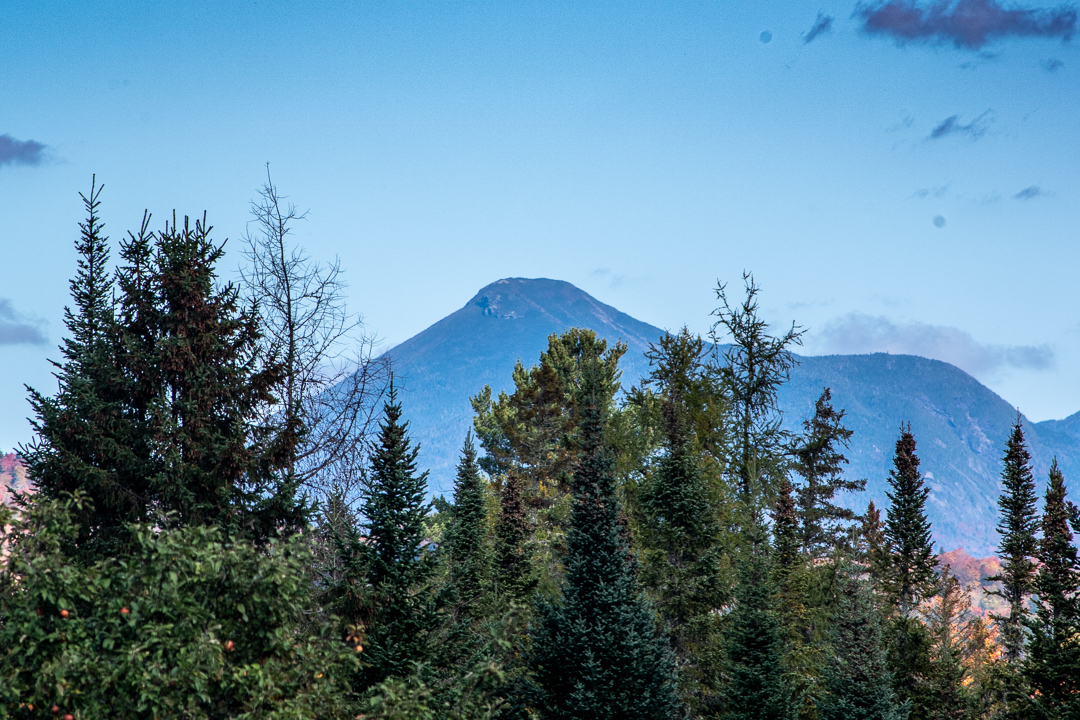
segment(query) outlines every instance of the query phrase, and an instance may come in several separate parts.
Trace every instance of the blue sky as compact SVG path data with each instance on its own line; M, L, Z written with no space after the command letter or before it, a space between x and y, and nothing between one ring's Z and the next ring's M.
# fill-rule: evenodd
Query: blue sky
M218 236L236 250L268 161L278 188L310 214L297 236L316 257L340 256L350 282L350 302L389 348L464 304L482 285L506 276L564 278L645 322L707 331L716 280L735 282L749 268L761 283L766 317L809 327L806 352L913 352L958 363L1036 421L1080 411L1080 289L1077 284L1080 181L1080 67L1074 6L971 0L943 4L830 2L732 3L668 1L660 3L540 2L357 2L25 3L5 8L0 41L0 239L5 270L0 292L0 449L30 440L23 383L52 390L48 359L57 357L83 193L94 173L105 185L102 212L114 241L136 225L145 207L156 215L208 213Z

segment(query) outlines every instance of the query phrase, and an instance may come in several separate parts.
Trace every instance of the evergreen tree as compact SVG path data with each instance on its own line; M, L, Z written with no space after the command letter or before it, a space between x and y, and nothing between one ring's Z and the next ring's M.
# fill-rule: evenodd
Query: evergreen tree
M258 318L240 309L237 289L230 284L218 288L215 266L223 254L223 247L213 244L205 217L192 227L186 217L181 228L174 219L157 237L151 273L158 318L150 371L159 388L152 407L156 449L164 464L152 483L152 492L163 510L172 511L181 524L217 524L240 536L262 541L283 531L298 531L306 522L308 510L296 497L296 479L280 472L288 464L298 438L257 422L263 408L275 402L274 392L283 377L280 363L260 356Z
M973 699L968 688L972 680L965 662L974 631L974 618L971 613L969 596L947 565L941 573L937 592L926 612L926 623L931 642L931 653L926 692L928 709L927 717L931 720L963 720L970 716Z
M537 578L530 546L530 525L522 494L522 482L516 473L512 472L505 477L500 496L500 511L495 527L495 562L496 594L508 602L526 600L535 588Z
M898 701L893 691L890 672L887 666L879 617L874 606L869 587L858 578L853 568L846 567L840 595L831 626L831 656L824 672L825 696L818 702L818 715L821 720L907 720L908 706Z
M885 536L889 552L887 576L887 587L901 615L907 617L933 588L936 579L937 559L932 547L930 523L926 515L925 504L929 491L919 470L919 458L915 455L916 443L910 429L904 429L896 444L894 467L889 476L889 484L892 490L887 495L891 503L887 513Z
M1028 613L1028 599L1032 591L1035 577L1035 564L1033 559L1039 549L1036 538L1037 516L1035 507L1036 491L1030 464L1031 458L1026 446L1019 414L1011 430L1003 461L1002 479L1003 491L998 501L999 517L998 529L1001 536L998 549L1002 573L988 580L1001 582L1001 589L993 592L1003 598L1009 604L1009 614L992 616L999 625L1005 660L1013 664L1022 657L1024 644L1024 619Z
M1041 524L1042 536L1038 553L1039 567L1035 582L1037 597L1035 617L1025 622L1032 633L1023 669L1031 689L1037 717L1057 720L1080 718L1080 562L1069 526L1070 515L1075 516L1076 507L1067 500L1064 479L1055 458L1051 467Z
M739 581L735 590L735 604L727 619L724 641L726 669L722 693L725 709L722 715L726 720L788 720L795 717L796 702L785 674L783 659L783 634L777 612L774 587L770 580L768 550L764 527L759 520L749 527L748 547L740 564Z
M788 379L790 370L798 363L790 348L800 344L803 331L793 326L781 336L770 336L768 324L760 318L757 298L760 288L749 273L744 273L745 299L733 307L726 296L726 285L719 285L716 294L722 305L712 312L718 319L710 332L715 346L720 347L725 336L730 336L732 342L724 353L724 363L716 370L730 395L732 404L731 431L735 446L730 459L730 473L746 505L761 509L775 493L776 484L785 471L784 450L789 436L782 428L782 418L777 399L777 391Z
M794 489L790 481L786 477L781 479L779 491L772 515L776 551L774 564L781 575L786 575L795 567L799 560L800 541L799 532L799 520L793 495Z
M573 478L574 501L566 561L566 578L562 602L541 604L539 620L532 632L533 648L531 663L536 684L536 706L544 720L595 720L611 718L671 719L681 716L671 656L655 627L652 612L636 584L634 562L621 529L612 468L612 455L604 440L604 412L606 408L601 361L594 356L585 358L579 401L581 459Z
M721 553L717 503L703 473L701 453L696 448L692 409L701 396L703 342L684 329L679 335L666 335L647 353L652 365L649 381L661 392L663 452L654 471L642 486L639 499L643 519L639 540L642 547L642 582L649 589L676 656L682 698L694 709L713 701L708 677L714 673L708 661L718 643L719 619L712 609L722 606L725 594L720 579Z
M38 438L21 451L30 477L41 496L54 499L80 490L89 502L80 504L74 512L79 531L68 550L88 561L120 552L130 539L127 525L147 520L148 440L135 423L130 404L131 386L118 358L121 346L114 299L114 283L109 264L109 250L99 213L101 187L94 182L89 195L81 195L87 214L76 249L80 256L76 276L69 284L75 309L65 308L65 324L69 334L61 348L64 362L55 364L59 388L54 398L29 388L35 418L31 424Z
M881 519L880 512L876 507L873 501L870 501L866 512L862 519L859 531L859 559L868 569L871 578L876 585L880 586L884 584L889 557L885 532L885 526Z
M834 497L838 491L864 491L866 480L847 480L843 474L843 466L848 462L841 450L847 447L853 432L843 427L844 410L837 411L831 406L831 389L825 388L816 403L814 417L804 422L804 432L796 441L791 452L793 460L792 468L801 479L797 492L797 505L800 524L799 533L802 548L814 559L828 556L834 548L844 544L848 537L848 525L858 517L852 510L834 504Z
M361 494L361 513L366 541L360 544L367 582L373 594L363 656L366 666L360 675L361 689L380 683L390 677L408 677L416 664L429 660L432 654L432 635L440 623L432 584L435 556L426 545L424 519L431 507L427 502L427 472L417 474L416 460L418 449L412 446L395 388L391 385L377 439L371 447L371 478Z
M463 615L474 619L480 611L477 605L488 580L489 555L486 547L487 525L485 491L476 461L475 447L470 432L465 441L455 480L453 517L447 532L448 557L450 569L450 581L456 597L456 605Z

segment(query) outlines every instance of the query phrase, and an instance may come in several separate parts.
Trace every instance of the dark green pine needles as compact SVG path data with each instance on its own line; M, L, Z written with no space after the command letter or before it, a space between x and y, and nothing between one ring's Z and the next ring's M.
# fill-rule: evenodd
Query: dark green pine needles
M831 654L823 674L825 696L818 702L818 717L822 720L906 720L908 712L907 706L898 702L892 687L892 679L886 665L886 659L880 622L868 585L857 577L859 571L849 565L842 569L841 593L836 606L831 627Z
M1055 458L1050 471L1042 520L1042 536L1038 557L1040 566L1035 583L1037 597L1035 617L1025 621L1032 632L1023 669L1032 689L1038 718L1080 719L1080 563L1069 527L1070 516L1079 525L1076 506L1066 500L1066 488Z
M998 527L1001 538L998 548L1002 569L1000 575L988 579L1001 582L1000 590L990 592L1001 596L1009 605L1009 614L993 616L1000 626L1005 659L1009 662L1017 662L1022 654L1024 643L1024 630L1023 619L1028 615L1028 599L1033 589L1035 574L1034 560L1038 547L1035 535L1038 523L1036 509L1036 489L1030 464L1031 456L1026 447L1022 426L1018 415L1009 438L1003 461L1002 479L1003 491L998 501L1000 516Z
M909 428L903 430L896 444L893 469L888 480L892 491L886 494L892 503L887 512L885 535L889 550L887 585L901 615L907 617L932 588L936 575L937 561L932 545L930 524L924 507L929 491L919 470L919 459L915 454L916 442Z
M362 546L368 582L374 594L373 607L363 658L367 666L361 675L363 688L389 678L409 676L417 663L431 659L431 635L439 621L431 581L436 555L426 549L424 519L430 508L427 502L427 473L418 474L416 464L418 449L412 447L395 390L391 384L378 437L372 448L370 481L363 490L361 510L366 541Z
M754 518L748 526L749 545L740 563L739 581L735 589L735 605L728 618L724 636L724 649L727 662L723 695L727 711L721 716L728 720L793 720L796 716L793 694L786 677L783 659L783 636L776 605L775 588L771 581L766 531L760 518Z
M658 636L651 610L636 584L633 558L620 529L619 507L615 492L612 455L605 444L598 362L592 357L585 364L581 394L581 462L573 481L574 503L568 542L564 596L561 604L543 604L533 635L532 663L536 691L535 704L544 720L668 720L684 716L675 692L673 664L668 650Z
M446 541L448 546L450 578L455 597L456 608L466 617L473 617L478 611L476 605L488 576L488 553L485 546L486 532L486 514L485 491L477 464L475 447L470 432L465 441L455 480L453 518L448 530Z

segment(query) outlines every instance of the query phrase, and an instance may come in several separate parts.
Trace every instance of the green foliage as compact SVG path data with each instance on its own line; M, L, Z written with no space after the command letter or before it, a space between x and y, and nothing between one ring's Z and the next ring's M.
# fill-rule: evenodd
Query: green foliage
M742 495L743 502L755 508L764 507L775 492L776 485L786 469L784 457L788 436L781 426L782 420L777 401L777 391L788 380L790 370L798 363L790 348L800 344L803 331L793 326L781 336L770 336L768 324L760 318L757 298L760 288L749 273L744 273L745 299L733 307L727 297L725 284L717 285L716 294L722 305L711 313L718 318L711 331L713 342L718 345L728 336L732 343L724 352L724 364L716 370L731 401L730 433L735 447L729 461L729 471Z
M677 658L681 695L692 708L699 709L715 701L710 679L717 669L709 663L719 645L720 618L713 610L723 604L727 593L722 576L722 552L718 502L703 473L702 466L707 460L696 441L694 416L709 395L702 360L704 356L703 341L684 330L678 336L664 335L648 354L653 367L649 380L660 392L663 422L664 448L656 467L643 483L638 498L642 519L638 541L641 548L643 585L648 588Z
M531 664L535 686L534 704L543 719L587 720L618 717L666 720L682 714L675 692L674 675L670 654L655 627L652 612L637 586L632 558L620 525L618 500L615 493L611 453L604 440L605 376L602 359L592 356L583 363L583 381L578 404L581 414L581 461L574 475L574 501L566 561L566 578L562 602L541 604L538 620L532 632Z
M844 567L840 594L830 628L831 651L824 673L824 695L818 704L818 715L821 720L906 720L909 711L905 704L898 702L893 690L891 674L887 666L880 619L867 584L858 578L857 569L849 565Z
M848 541L850 524L858 518L852 510L836 505L833 501L837 491L865 491L866 480L848 480L843 475L843 466L848 462L841 450L847 447L853 432L843 426L844 410L837 411L831 406L831 389L825 388L816 403L814 416L803 423L804 433L796 439L791 450L793 471L802 479L797 490L797 502L799 521L799 539L803 550L815 559L826 557L837 547L841 547Z
M1038 553L1039 567L1035 582L1037 597L1035 617L1025 621L1031 634L1023 670L1033 694L1035 717L1050 719L1080 718L1080 562L1069 526L1070 517L1076 517L1076 506L1067 500L1064 479L1055 459L1050 472L1041 524L1042 536Z
M1024 619L1028 614L1028 599L1034 587L1035 573L1034 557L1038 549L1036 537L1037 522L1035 485L1030 465L1031 459L1026 445L1019 415L1010 434L1003 460L1002 480L1003 490L998 502L1000 518L998 528L1001 538L998 549L1002 567L1002 574L989 579L1001 582L1001 589L992 592L1009 602L1009 615L993 616L1000 628L1005 657L1008 662L1017 662L1022 656L1025 642Z
M31 424L37 436L34 442L20 451L39 494L56 499L78 490L91 500L74 510L79 531L67 551L90 561L117 553L129 542L128 524L148 520L150 438L142 422L145 411L132 406L133 386L122 362L123 346L114 300L115 285L109 266L109 249L99 214L101 186L93 185L89 196L81 196L88 215L75 248L79 254L78 269L70 284L75 309L65 308L65 324L69 334L60 348L65 361L56 364L59 388L55 398L30 389L30 401L35 417Z
M270 543L263 547L228 540L218 527L167 529L132 526L126 555L82 565L71 562L62 548L79 534L76 522L85 498L35 502L5 529L0 541L9 552L0 569L0 717L44 717L51 706L76 718L129 717L192 718L351 718L346 702L348 678L356 665L355 651L320 633L307 634L300 631L300 615L311 599L303 569L311 559L299 537Z
M172 523L183 525L219 525L233 537L264 541L304 527L309 509L296 498L296 480L284 471L298 441L297 428L263 425L282 377L281 365L260 353L258 318L240 307L236 288L218 283L215 267L224 251L210 239L211 229L204 220L178 226L175 219L159 233L147 233L148 221L120 247L122 263L115 284L107 272L108 250L97 214L99 194L96 188L85 201L89 215L79 244L80 270L71 287L78 311L68 313L60 392L52 399L31 391L38 441L25 451L34 482L47 497L60 497L79 488L93 501L82 518L77 553L88 561L123 550L127 523L149 521L152 515L168 514Z
M767 541L764 528L760 522L750 528L748 549L740 564L739 581L735 590L735 604L727 619L724 634L725 668L721 693L725 704L722 717L728 720L783 720L794 718L798 704L786 675L783 661L784 638L777 611L774 587L770 578Z
M516 473L512 472L505 477L500 494L500 508L495 527L495 560L496 594L506 602L518 602L527 600L536 586L538 572L532 557L531 528L523 497L522 482Z
M475 448L470 434L465 441L455 483L454 502L451 522L446 533L445 541L448 551L448 559L451 585L455 596L455 614L472 619L477 619L481 611L478 603L490 580L490 553L487 546L487 509L485 488L477 466Z
M901 616L907 617L933 589L937 570L937 559L932 547L930 523L924 510L929 491L918 468L919 460L915 453L916 443L910 429L903 429L896 444L894 467L889 476L890 491L887 495L891 502L885 525L885 537L888 549L886 587Z
M415 665L429 661L434 654L433 639L440 622L433 580L437 555L427 546L424 520L430 508L427 502L427 472L417 474L416 462L417 450L409 440L407 423L401 420L402 411L395 388L391 385L377 439L372 446L371 475L361 494L364 541L347 546L354 571L363 570L363 582L369 589L363 670L359 678L358 691L393 677L407 677ZM355 575L348 580L356 584ZM363 623L362 616L354 622Z
M976 694L979 689L974 673L970 670L973 645L981 627L971 612L970 598L947 566L941 572L936 593L924 612L927 630L931 641L929 670L924 694L927 699L928 712L926 716L932 720L964 720L972 716Z

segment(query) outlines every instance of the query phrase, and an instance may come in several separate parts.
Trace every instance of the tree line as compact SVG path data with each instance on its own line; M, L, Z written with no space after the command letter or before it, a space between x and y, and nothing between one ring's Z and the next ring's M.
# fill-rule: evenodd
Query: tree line
M758 311L759 286L746 274L739 298L719 284L714 325L706 338L682 329L651 344L648 376L624 388L618 363L626 348L578 328L552 335L536 365L515 367L512 391L473 396L474 428L464 440L452 498L431 497L390 368L371 360L359 320L344 310L340 266L314 263L291 241L291 226L304 215L285 205L269 178L252 208L256 231L247 237L248 264L238 285L218 277L223 250L205 221L171 220L152 232L149 215L120 244L115 270L99 213L100 187L87 194L55 395L30 390L36 441L20 450L36 491L0 517L0 717L292 718L571 719L609 718L852 719L1080 718L1080 563L1073 537L1080 519L1055 462L1040 509L1020 417L1003 441L998 590L1010 611L986 620L972 610L968 594L935 553L925 504L929 496L910 426L898 431L885 511L858 500L866 482L844 473L851 432L826 387L797 432L785 431L777 403L803 332L795 325L775 335ZM348 346L359 339L361 352L345 361Z

